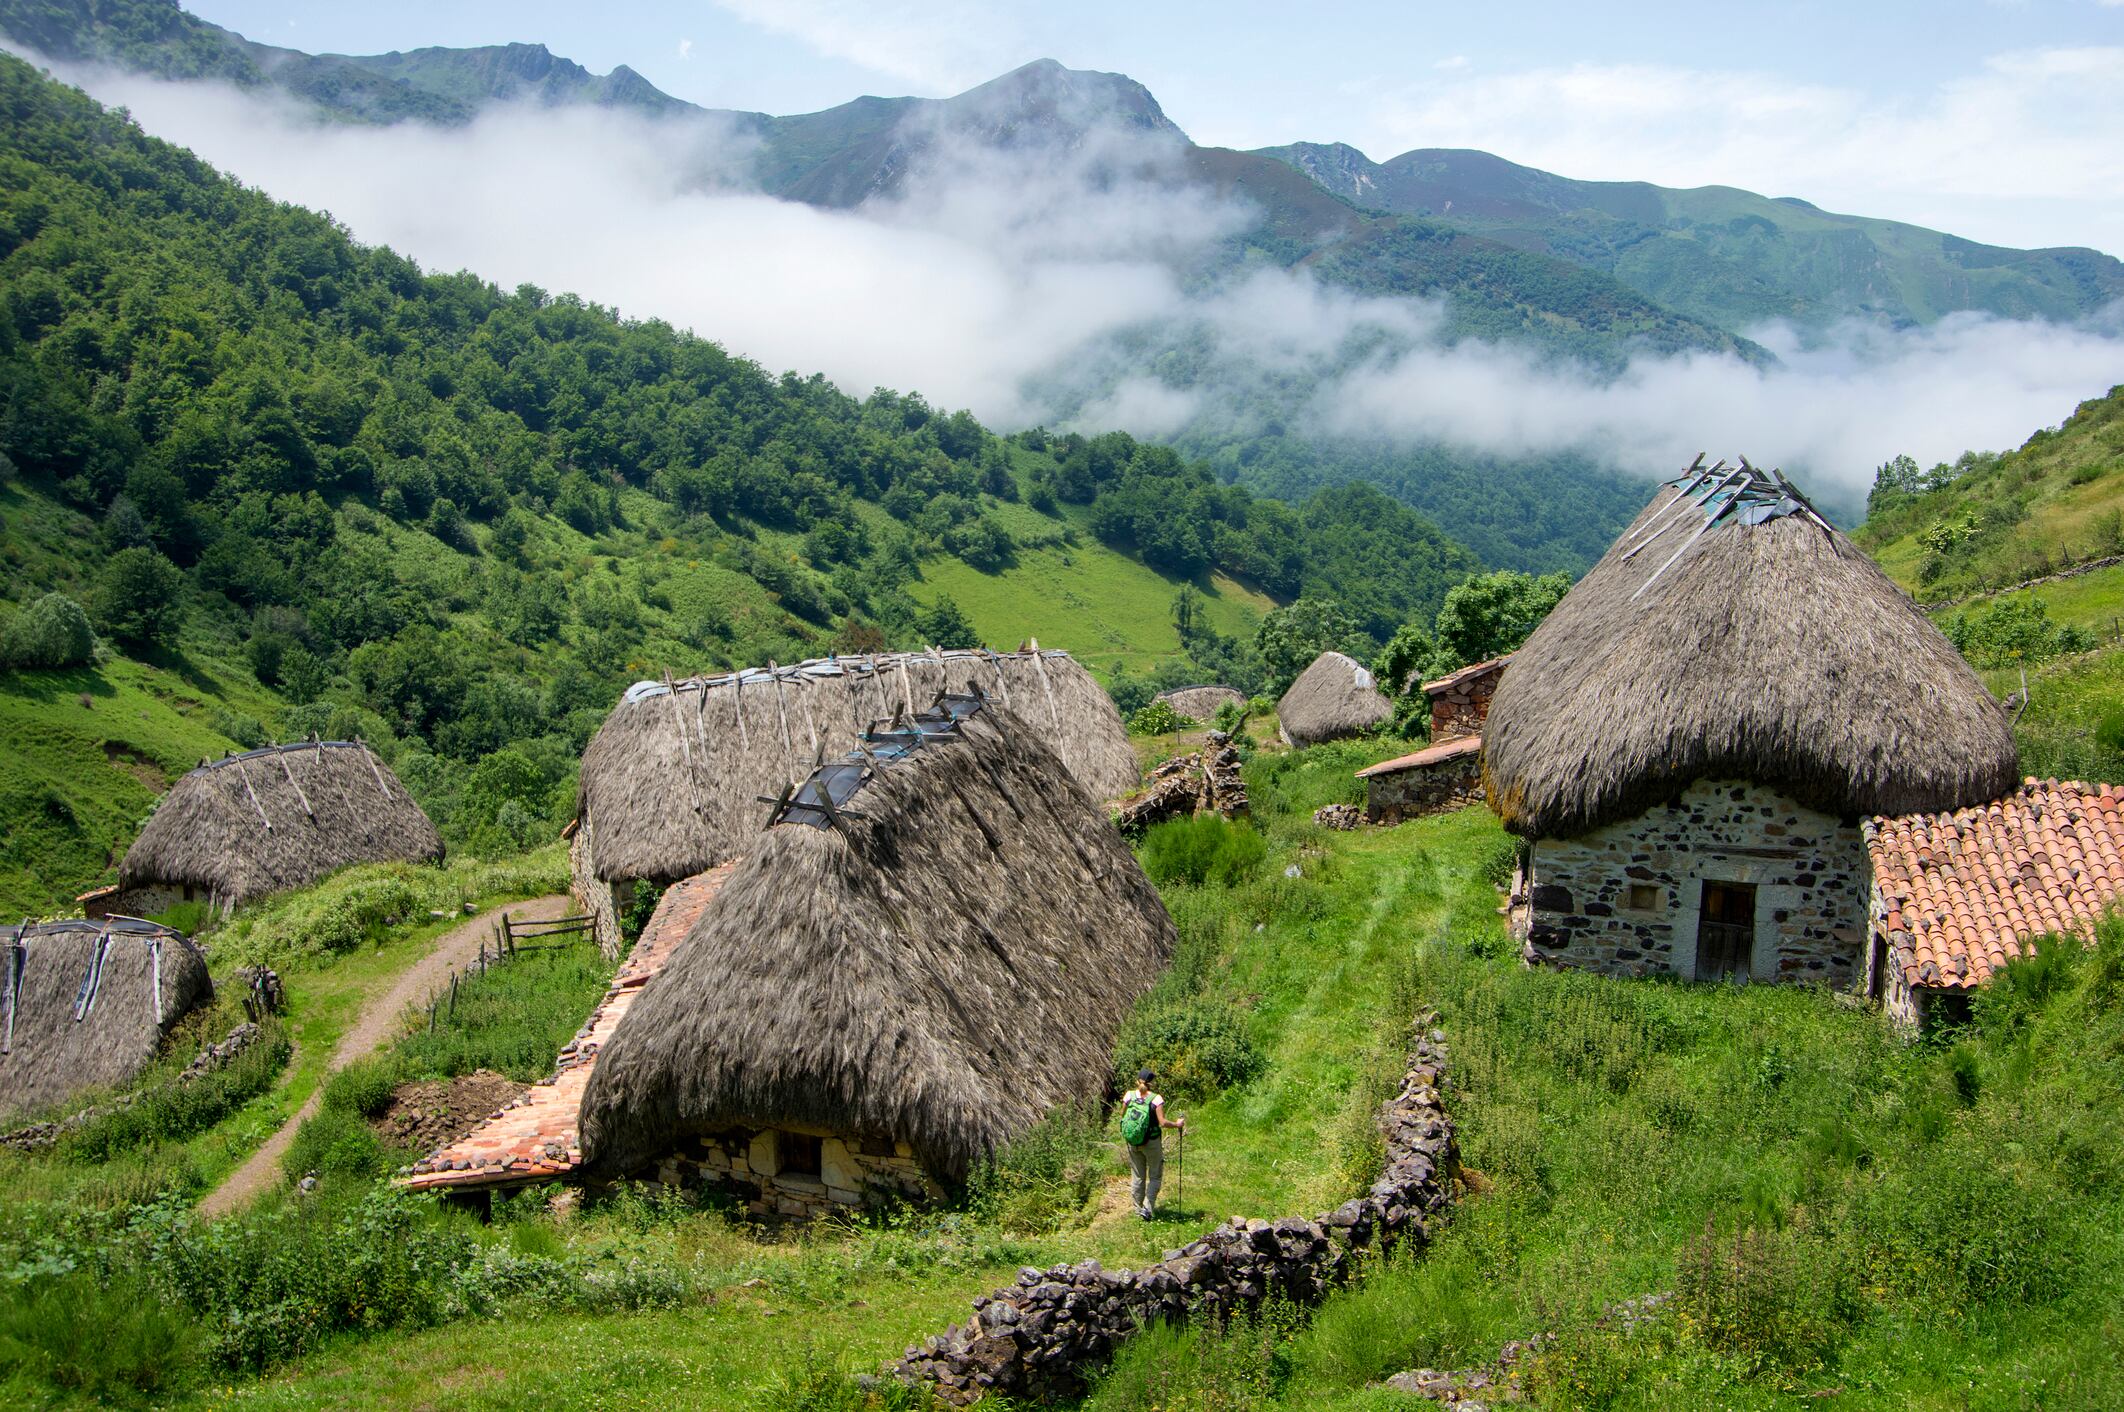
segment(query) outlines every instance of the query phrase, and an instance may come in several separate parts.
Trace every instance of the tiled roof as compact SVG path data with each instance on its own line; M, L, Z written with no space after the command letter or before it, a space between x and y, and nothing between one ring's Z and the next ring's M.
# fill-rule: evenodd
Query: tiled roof
M2045 933L2090 936L2095 919L2124 896L2124 788L2030 778L2020 789L1988 804L1941 814L1872 817L1863 825L1893 960L1912 986L1965 989L1982 984L1994 970L2026 952L2030 940Z
M589 1020L560 1053L554 1075L533 1085L471 1132L415 1163L401 1184L416 1190L514 1185L563 1177L581 1163L578 1122L581 1100L598 1054L645 986L660 970L737 866L735 860L669 887Z
M1369 766L1356 772L1357 778L1366 778L1428 767L1440 762L1477 752L1482 748L1482 738L1478 735L1467 735L1414 753Z
M1421 688L1426 694L1438 694L1466 680L1500 669L1508 663L1512 654L1508 654L1466 666L1438 679L1422 683Z

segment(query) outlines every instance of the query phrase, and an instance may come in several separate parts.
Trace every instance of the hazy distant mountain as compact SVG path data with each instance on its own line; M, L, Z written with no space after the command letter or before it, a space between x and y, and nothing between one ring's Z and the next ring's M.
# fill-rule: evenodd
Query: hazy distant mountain
M1377 164L1349 145L1302 143L1262 150L1365 209L1418 216L1601 271L1671 309L1732 330L1772 317L1818 325L1851 314L1924 324L1955 310L1976 310L2007 317L2075 318L2124 297L2124 262L2086 248L2019 250L1983 245L1913 225L1826 212L1798 198L1768 198L1724 185L1680 190L1645 183L1576 181L1468 149L1417 149Z

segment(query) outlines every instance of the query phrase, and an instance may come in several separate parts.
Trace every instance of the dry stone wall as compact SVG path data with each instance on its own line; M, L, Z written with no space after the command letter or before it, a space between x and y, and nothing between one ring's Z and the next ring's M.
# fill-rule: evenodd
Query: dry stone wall
M1430 694L1431 716L1431 741L1442 743L1468 735L1480 735L1483 730L1491 698L1501 679L1505 664L1500 661L1489 670L1453 679L1451 685Z
M1430 764L1366 777L1366 816L1374 822L1389 824L1482 802L1481 755L1476 750Z
M1278 1296L1309 1305L1349 1278L1368 1256L1381 1255L1403 1241L1424 1242L1449 1203L1458 1165L1454 1130L1441 1098L1447 1055L1444 1035L1429 1012L1417 1017L1417 1039L1402 1087L1378 1114L1387 1157L1383 1173L1366 1194L1311 1219L1289 1217L1274 1221L1235 1218L1145 1269L1108 1271L1096 1261L1021 1271L1015 1283L974 1301L972 1319L909 1349L888 1371L902 1380L928 1382L947 1405L966 1406L991 1393L1030 1397L1065 1396L1080 1388L1084 1371L1106 1360L1132 1333L1153 1322L1216 1318Z
M1695 975L1698 913L1706 880L1753 884L1756 889L1755 933L1748 974L1755 981L1806 981L1849 987L1858 975L1871 875L1858 823L1819 813L1761 785L1734 781L1697 781L1674 801L1571 840L1541 839L1530 847L1525 955L1528 962L1634 976L1665 972Z
M690 1139L639 1175L673 1186L712 1184L733 1193L753 1215L804 1219L819 1216L836 1208L861 1207L883 1196L922 1200L942 1198L942 1190L923 1170L906 1142L846 1135L815 1135L819 1145L817 1174L789 1171L783 1146L793 1135L774 1129L736 1129Z

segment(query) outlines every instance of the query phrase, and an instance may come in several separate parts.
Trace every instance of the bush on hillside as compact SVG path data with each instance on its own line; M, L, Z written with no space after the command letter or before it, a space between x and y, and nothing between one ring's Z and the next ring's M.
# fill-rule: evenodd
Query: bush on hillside
M1243 1016L1231 1004L1204 996L1135 1014L1123 1026L1115 1045L1114 1083L1117 1088L1132 1088L1139 1070L1149 1066L1158 1075L1155 1086L1168 1098L1202 1099L1251 1080L1263 1069L1265 1057L1249 1032Z
M1129 733L1144 735L1165 735L1188 729L1195 723L1183 716L1168 701L1154 700L1130 714L1127 723Z
M97 621L111 637L135 651L172 647L184 617L185 578L175 565L153 548L138 547L122 550L106 560L96 582L95 603Z
M1266 858L1266 843L1249 822L1227 820L1211 813L1164 821L1146 831L1138 849L1146 874L1160 886L1175 884L1231 886L1245 880Z
M55 669L87 665L93 661L95 640L86 611L73 599L55 590L35 600L7 624L4 634L0 634L0 665L16 668Z
M1957 611L1941 626L1951 642L1976 668L1997 669L2036 664L2063 655L2087 651L2097 645L2093 632L2051 620L2046 602L2026 594L1989 602L1974 609Z

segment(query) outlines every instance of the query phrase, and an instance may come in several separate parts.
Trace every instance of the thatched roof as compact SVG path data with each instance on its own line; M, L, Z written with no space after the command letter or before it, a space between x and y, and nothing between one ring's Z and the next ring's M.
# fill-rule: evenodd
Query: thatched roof
M1733 778L1766 784L1824 812L1844 816L1947 810L1994 797L2017 783L2017 753L2006 715L1953 647L1871 560L1816 515L1782 478L1742 464L1741 472L1693 472L1665 488L1514 656L1492 699L1484 737L1486 796L1508 827L1527 837L1569 837L1674 798L1693 780Z
M120 864L119 885L189 884L209 890L225 906L265 893L305 885L350 864L386 861L439 861L444 851L437 829L390 770L363 743L314 741L263 748L203 764L174 783Z
M577 815L587 821L590 871L600 880L685 878L744 853L767 817L759 796L774 796L821 758L847 751L871 722L918 709L942 689L961 693L975 686L1037 727L1087 792L1100 801L1118 798L1136 785L1140 770L1118 712L1104 690L1069 654L1035 649L1022 652L948 651L828 659L677 682L641 682L628 691L588 745L582 764Z
M1280 733L1287 744L1300 747L1363 734L1392 718L1392 703L1379 691L1369 670L1343 653L1330 651L1322 653L1294 682L1279 701L1277 711Z
M1244 706L1248 699L1244 693L1233 687L1221 685L1197 685L1162 692L1154 699L1168 703L1178 714L1199 721L1207 721L1213 718L1219 709L1228 704Z
M0 1113L13 1114L51 1107L88 1088L124 1083L152 1060L165 1034L181 1018L212 997L206 963L197 948L182 934L150 922L115 917L96 920L66 920L0 928L0 996L0 1031Z
M581 1148L594 1167L625 1172L689 1135L742 1127L806 1127L907 1141L932 1175L955 1178L1059 1104L1102 1092L1114 1035L1123 1016L1170 958L1175 931L1158 897L1094 797L1072 777L1040 731L994 703L974 711L963 697L923 722L923 738L881 736L874 756L848 755L806 780L625 1019L600 1056L581 1106Z

